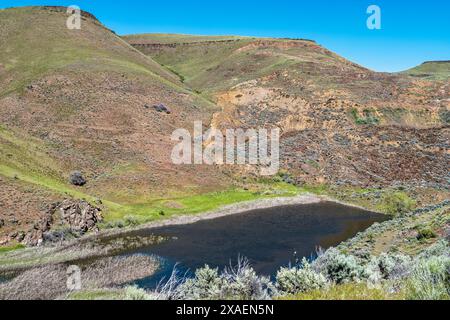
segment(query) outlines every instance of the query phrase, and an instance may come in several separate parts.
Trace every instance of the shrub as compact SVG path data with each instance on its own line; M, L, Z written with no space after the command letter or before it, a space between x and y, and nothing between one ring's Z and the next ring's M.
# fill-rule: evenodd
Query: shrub
M374 125L379 124L380 120L375 116L372 114L372 110L367 109L363 110L364 117L360 117L360 115L357 109L353 108L351 111L351 114L357 125Z
M127 226L136 226L140 224L139 219L136 217L132 215L128 215L124 217L124 224Z
M392 193L389 193L385 195L383 199L385 211L390 214L396 216L405 214L413 210L416 204L416 202L409 197L406 193L402 192L396 192Z
M417 239L420 240L426 240L436 238L437 236L435 232L429 228L422 228L424 229L419 229L418 232Z
M219 275L218 269L213 269L206 265L205 267L197 270L195 274L195 278L191 279L187 279L178 289L180 295L183 299L190 300L200 300L219 299L221 294L221 289L223 281Z
M412 300L446 300L450 299L450 257L446 256L442 256L438 257L433 257L429 259L420 259L417 263L406 285L406 298Z
M444 239L442 239L429 247L422 252L419 256L419 257L423 259L427 259L436 256L444 256L442 255L450 256L450 249L448 241Z
M227 299L242 300L270 300L275 290L275 289L269 278L258 276L254 270L246 259L240 258L236 267L226 269L223 274L223 279L224 281L222 289L222 296Z
M222 299L245 300L263 300L270 299L274 290L273 286L268 278L257 276L255 271L250 266L247 260L239 258L237 267L227 269L220 275L217 269L212 269L208 266L197 270L194 279L188 279L178 286L176 290L178 299L193 300L217 300Z
M136 286L130 286L125 288L125 300L152 300L150 295L144 290L139 288Z
M377 257L373 257L369 264L366 267L365 272L365 276L371 283L376 283L382 280L397 279L403 278L411 272L412 266L412 260L410 257L400 254L395 254L383 253Z
M281 268L278 272L276 278L276 286L280 294L285 295L293 295L297 294L325 288L327 285L327 280L323 275L316 272L312 269L310 265L305 258L302 263L301 267L293 268Z
M329 280L334 282L337 284L346 283L352 281L358 281L363 277L364 271L363 267L360 265L355 257L351 255L347 255L340 253L336 248L331 248L317 258L317 260L313 262L312 266L315 271L319 273L324 274Z

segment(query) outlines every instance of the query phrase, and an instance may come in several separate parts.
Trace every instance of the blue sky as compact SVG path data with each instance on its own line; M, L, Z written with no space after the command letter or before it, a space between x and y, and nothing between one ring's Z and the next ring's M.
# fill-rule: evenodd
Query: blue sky
M350 60L377 71L399 71L407 69L428 60L450 60L450 0L429 0L425 1L409 0L317 0L313 1L293 0L247 0L208 1L154 0L117 0L113 1L99 0L46 1L18 0L0 0L0 8L30 5L77 5L95 15L107 26L119 34L142 33L175 33L213 35L240 35L274 37L293 37L314 39L322 45ZM371 3L381 7L382 30L369 30L366 26L367 17L366 10Z

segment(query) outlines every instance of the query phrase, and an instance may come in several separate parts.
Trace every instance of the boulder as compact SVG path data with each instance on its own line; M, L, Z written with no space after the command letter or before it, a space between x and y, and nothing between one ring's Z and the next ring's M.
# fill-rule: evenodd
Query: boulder
M152 109L153 108L155 111L168 114L170 114L173 112L168 107L161 103L156 105L153 105ZM147 104L145 107L148 108L149 108Z
M71 173L69 180L72 185L79 186L84 186L87 182L86 180L81 173L82 172L76 171L75 171Z

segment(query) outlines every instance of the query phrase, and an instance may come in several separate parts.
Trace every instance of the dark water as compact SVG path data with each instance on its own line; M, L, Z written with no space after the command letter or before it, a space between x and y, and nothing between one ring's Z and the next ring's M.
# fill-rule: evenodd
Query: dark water
M163 227L155 229L143 230L135 233L139 235L156 234L166 236L172 239L160 244L138 249L132 253L152 254L162 257L164 262L160 271L151 278L138 281L137 284L149 288L162 278L169 276L175 264L178 264L177 268L185 271L194 270L205 265L222 268L236 262L239 255L248 258L254 268L259 274L274 275L279 268L295 261L294 251L298 258L305 257L312 257L318 247L326 249L354 236L359 232L364 230L374 223L386 220L386 216L328 202L318 204L298 205L255 210L240 214L232 215L210 220L204 220L193 224Z

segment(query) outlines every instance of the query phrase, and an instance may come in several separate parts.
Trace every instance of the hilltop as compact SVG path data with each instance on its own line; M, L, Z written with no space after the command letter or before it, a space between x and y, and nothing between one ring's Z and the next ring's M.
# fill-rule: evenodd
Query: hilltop
M402 73L417 77L432 80L448 80L450 77L450 61L427 61L420 65L405 71Z

